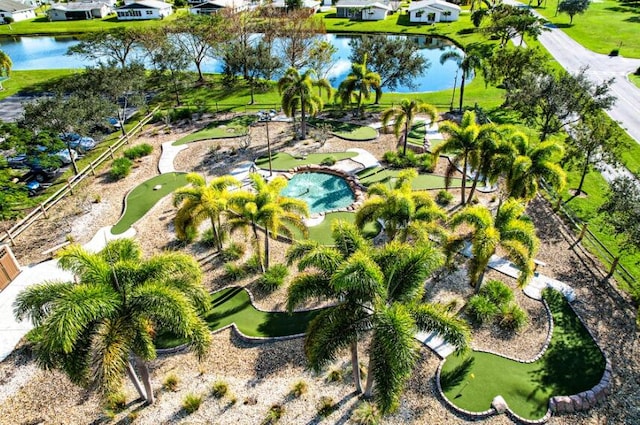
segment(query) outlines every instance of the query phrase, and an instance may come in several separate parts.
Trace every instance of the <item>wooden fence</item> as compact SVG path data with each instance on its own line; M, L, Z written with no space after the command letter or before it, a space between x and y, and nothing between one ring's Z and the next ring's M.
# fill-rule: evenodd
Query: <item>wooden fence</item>
M40 204L26 216L12 227L4 232L0 237L0 243L4 243L8 242L15 246L15 239L37 221L40 217L48 218L48 211L56 205L66 196L74 193L74 188L86 178L90 176L95 176L95 172L96 168L108 159L114 159L114 153L124 145L129 143L129 139L141 130L152 118L158 108L158 106L138 122L134 127L130 129L126 135L122 136L98 157L76 175L68 179L65 185Z

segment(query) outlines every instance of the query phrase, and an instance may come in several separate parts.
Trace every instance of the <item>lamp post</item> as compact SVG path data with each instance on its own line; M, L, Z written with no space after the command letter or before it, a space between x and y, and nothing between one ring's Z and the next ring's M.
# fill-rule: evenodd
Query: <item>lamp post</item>
M258 120L265 123L266 128L267 144L268 153L269 169L269 175L271 178L272 174L272 164L270 140L269 131L269 127L268 123L276 116L276 110L271 110L269 111L259 111L257 114Z

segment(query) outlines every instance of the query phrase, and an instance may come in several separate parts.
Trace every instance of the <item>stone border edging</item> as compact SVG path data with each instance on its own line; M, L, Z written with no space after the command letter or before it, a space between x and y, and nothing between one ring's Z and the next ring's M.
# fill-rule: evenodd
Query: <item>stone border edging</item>
M242 333L235 324L235 322L211 332L212 335L214 335L230 328L231 328L236 336L243 341L252 344L260 344L272 342L291 340L303 337L305 333L291 335L272 337L263 337L249 336ZM229 285L210 293L211 294L222 291L226 289L239 288L246 291L248 294L252 305L256 310L267 313L280 313L284 311L276 310L263 310L256 307L254 297L251 291L244 287L236 285ZM156 348L156 355L169 355L184 351L188 348L188 344L184 343L175 347L160 349ZM312 308L296 310L295 312L306 312L325 309L327 307L319 307L317 308Z

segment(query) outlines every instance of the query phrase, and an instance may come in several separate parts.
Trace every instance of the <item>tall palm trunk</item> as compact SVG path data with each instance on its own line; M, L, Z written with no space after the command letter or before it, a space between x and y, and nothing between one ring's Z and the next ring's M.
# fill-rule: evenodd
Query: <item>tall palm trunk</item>
M212 229L214 236L214 240L216 247L217 252L220 253L221 251L221 244L219 232L218 227L216 224L215 217L211 216L210 221L211 221Z
M358 346L357 339L353 340L350 347L351 353L351 357L353 373L353 379L358 393L362 393L362 387L360 371L359 363L358 350Z
M408 140L409 124L409 120L408 116L405 120L404 138L403 151L403 156L406 156L406 152Z
M463 70L461 78L460 90L459 107L460 112L462 112L463 108L463 103L465 84L465 79L466 81L465 74L466 74Z
M461 205L465 205L466 180L466 173L468 161L468 153L465 153L464 157L462 175L461 196Z
M223 246L223 229L221 224L220 215L217 215L217 223L219 234L218 233L219 247L219 252L222 250Z
M373 388L374 384L373 369L374 361L373 357L370 357L369 363L367 371L367 376L365 389L363 394L364 398L371 399L373 396Z
M144 360L136 356L136 364L142 380L145 389L146 395L146 402L150 405L154 403L154 396L153 391L151 386L150 375L147 364Z
M254 239L256 247L255 248L256 256L258 254L261 271L263 274L265 271L265 266L263 261L261 251L260 253L259 239L256 222L252 221L252 228L254 235Z
M358 117L360 117L361 112L362 96L363 98L362 91L363 90L359 90L357 106L356 110L357 116Z
M476 174L474 177L472 186L469 193L468 200L472 200L476 189L476 187L480 177L480 174L478 170L476 170Z
M485 273L486 268L481 272L479 277L475 284L475 292L477 295L480 291L481 285L482 285Z
M264 254L265 260L265 266L263 272L269 269L270 246L269 237L269 231L265 226L265 256Z
M127 364L126 369L126 373L128 377L134 386L134 387L138 393L141 399L147 399L147 397L137 376L134 368L130 361Z
M301 135L302 139L306 139L306 113L304 100L303 102L301 98Z

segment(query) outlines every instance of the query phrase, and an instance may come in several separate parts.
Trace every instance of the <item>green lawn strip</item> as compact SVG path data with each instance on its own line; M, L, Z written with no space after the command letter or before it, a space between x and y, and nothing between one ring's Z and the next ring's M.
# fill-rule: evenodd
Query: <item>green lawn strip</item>
M630 74L629 77L630 81L634 84L639 88L640 88L640 75L632 74Z
M524 364L492 354L474 351L467 355L452 355L447 358L443 366L440 380L446 397L454 404L468 411L481 412L490 408L491 402L496 395L502 395L509 406L516 414L528 419L538 419L546 414L549 397L559 395L572 395L590 389L598 383L604 373L605 359L598 347L562 295L557 292L544 294L553 316L554 326L552 338L548 349L538 361Z
M411 128L406 141L410 144L422 147L424 145L424 141L426 134L426 122L422 121L416 124Z
M413 180L412 185L413 190L424 190L441 189L445 188L445 178L442 176L431 174L426 174L420 173L417 178ZM396 178L401 171L402 170L398 170L387 169L382 171L359 178L360 182L365 186L369 186L376 183L387 183L391 184L392 180ZM454 188L461 187L462 179L457 178L453 178L449 187Z
M319 310L305 311L289 313L285 312L271 312L259 310L252 304L247 290L239 287L229 287L211 294L212 309L206 314L205 319L211 331L216 331L234 323L242 334L251 337L282 337L301 334L305 332L309 322L316 315ZM155 340L156 348L173 348L186 342L171 334L160 332Z
M346 140L357 141L368 141L376 139L378 136L378 132L374 129L368 126L363 126L347 122L328 120L310 118L308 123L314 126L323 124L330 126L331 131L335 136Z
M574 16L573 24L569 25L569 17L566 13L555 16L558 0L548 0L543 3L544 7L534 9L560 28L572 38L585 47L598 53L609 54L615 49L619 49L619 54L626 57L640 58L640 43L638 43L638 15L640 11L640 5L636 2L621 2L614 0L591 1L585 14Z
M115 224L111 230L112 234L117 235L123 233L132 225L141 218L159 201L164 197L172 193L178 188L187 185L186 173L178 173L174 172L159 175L147 180L136 187L126 196L125 210L119 221ZM152 189L157 185L163 186L158 190Z
M15 70L11 72L10 78L1 83L5 90L0 91L0 100L18 93L30 93L47 91L58 85L60 81L68 76L76 74L83 71L66 69L60 70L41 70L19 71ZM1 28L7 25L0 25Z
M331 226L334 221L339 220L345 221L349 223L355 223L355 212L335 212L327 213L323 221L319 224L308 228L308 238L306 239L314 240L324 245L332 245L334 242L331 231ZM381 229L378 223L367 223L363 230L364 235L369 238L373 238L379 233ZM292 230L294 239L298 240L303 239L302 233L295 228Z
M316 153L307 155L304 159L300 158L296 158L287 153L277 152L279 153L272 154L272 169L280 171L286 171L296 167L307 165L318 165L325 159L330 157L335 158L336 161L356 157L358 152L344 152L322 153ZM257 166L263 169L268 169L269 165L268 156L257 158L255 162Z
M209 124L204 128L182 138L173 143L173 146L176 146L198 141L243 136L248 134L249 126L255 122L257 118L251 115L243 115L228 120L216 121Z

